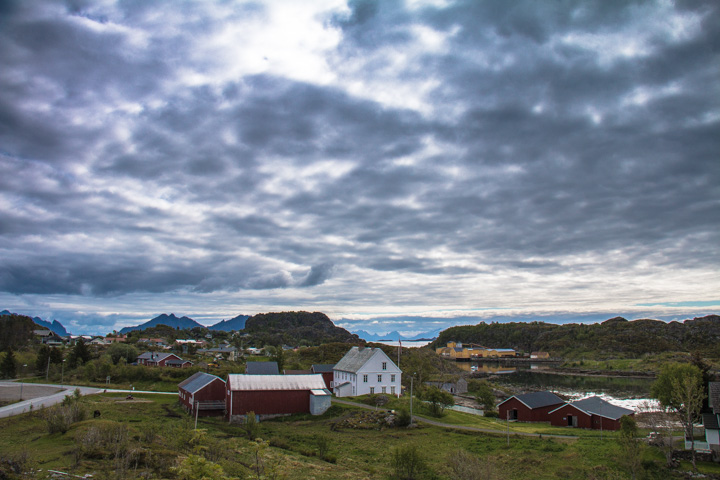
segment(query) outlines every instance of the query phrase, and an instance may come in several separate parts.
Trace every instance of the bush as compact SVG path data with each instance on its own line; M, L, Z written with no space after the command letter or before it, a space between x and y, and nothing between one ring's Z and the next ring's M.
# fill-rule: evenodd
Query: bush
M391 459L394 474L394 478L406 480L415 478L424 468L424 462L417 447L413 445L406 445L408 446L397 447L393 449Z
M259 431L259 425L257 421L255 413L251 411L247 413L245 420L243 424L243 428L249 440L254 440L258 437Z
M408 410L403 408L398 411L396 415L396 425L399 427L405 427L411 424L411 418L410 414Z
M499 413L496 411L485 411L484 413L484 417L491 418L497 418L499 417Z
M47 429L49 434L58 433L66 433L72 424L84 420L87 416L87 410L78 402L76 397L66 396L61 405L56 405L43 410L42 417L45 420Z

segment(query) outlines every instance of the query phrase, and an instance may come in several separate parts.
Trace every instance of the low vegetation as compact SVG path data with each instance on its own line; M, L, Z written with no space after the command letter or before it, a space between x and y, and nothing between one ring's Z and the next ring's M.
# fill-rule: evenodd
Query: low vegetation
M229 424L219 418L199 418L198 429L170 395L136 395L134 401L110 393L70 400L89 412L97 411L101 416L75 419L65 432L48 430L43 411L0 420L0 468L6 478L45 478L38 471L52 469L107 479L136 479L145 478L222 480L251 478L382 479L522 479L527 478L604 479L629 478L634 471L638 478L657 479L673 478L675 470L666 470L662 451L639 443L632 459L626 455L627 446L621 443L617 435L563 440L514 436L496 435L439 428L421 424L413 428L386 426L379 428L334 428L339 420L360 411L355 408L335 405L322 416L296 415L259 423L251 440L242 424ZM448 412L443 421L451 420L457 412ZM700 471L709 467L699 462ZM36 473L23 475L33 469Z

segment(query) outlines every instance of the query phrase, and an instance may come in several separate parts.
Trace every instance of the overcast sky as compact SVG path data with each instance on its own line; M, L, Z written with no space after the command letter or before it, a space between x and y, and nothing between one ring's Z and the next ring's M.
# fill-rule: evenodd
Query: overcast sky
M61 321L71 331L105 332L171 312L209 324L241 314L288 310L322 311L350 330L417 332L486 318L595 321L616 316L680 319L720 312L720 6L716 1L391 1L294 0L259 2L222 1L18 1L0 1L0 309Z

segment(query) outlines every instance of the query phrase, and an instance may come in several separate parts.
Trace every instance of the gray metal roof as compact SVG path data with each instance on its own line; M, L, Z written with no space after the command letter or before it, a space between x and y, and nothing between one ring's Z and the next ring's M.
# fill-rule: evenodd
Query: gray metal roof
M277 362L246 362L246 374L251 375L279 375L279 370Z
M377 349L366 347L358 347L356 346L351 348L339 362L334 366L334 370L355 373L371 358Z
M187 360L177 359L171 359L166 361L166 364L173 365L181 365L187 363L188 363L192 364L193 363Z
M138 359L142 359L151 360L155 362L158 362L171 356L176 355L171 353L148 352L146 352L138 356Z
M704 428L707 430L720 430L720 423L719 418L718 420L719 415L711 413L706 413L702 415Z
M720 382L709 382L708 386L709 394L709 406L713 409L713 413L720 414Z
M202 372L198 372L193 375L184 381L177 386L190 393L195 393L203 388L215 380L219 380L225 383L225 381L218 377L214 375L209 374Z
M565 401L553 393L548 391L543 391L539 392L533 392L514 396L516 398L531 409L544 407L554 405L559 405L565 403Z
M237 374L228 374L228 383L231 390L238 391L262 391L285 390L322 390L326 388L325 382L320 374L302 375L259 375Z
M311 367L314 373L330 373L334 370L335 364L313 364Z
M614 405L596 396L595 396L569 403L571 405L587 413L596 415L615 420L617 420L624 415L629 415L635 413L633 410L628 409Z

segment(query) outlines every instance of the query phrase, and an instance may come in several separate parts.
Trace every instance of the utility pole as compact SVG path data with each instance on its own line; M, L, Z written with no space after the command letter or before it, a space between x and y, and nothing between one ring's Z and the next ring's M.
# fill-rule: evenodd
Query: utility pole
M507 433L507 445L509 448L510 443L509 428L509 419L510 413L509 408L506 413L506 417Z
M46 382L48 381L49 375L50 358L50 353L48 353L48 359L46 373Z
M195 404L195 430L197 430L197 426L199 409L199 402L196 401Z
M64 366L66 359L64 359L62 360L61 369L61 387L65 386L64 385Z
M413 423L413 386L414 376L414 372L412 377L411 375L411 389L410 408L410 414L411 416L410 421L410 425L414 424Z

